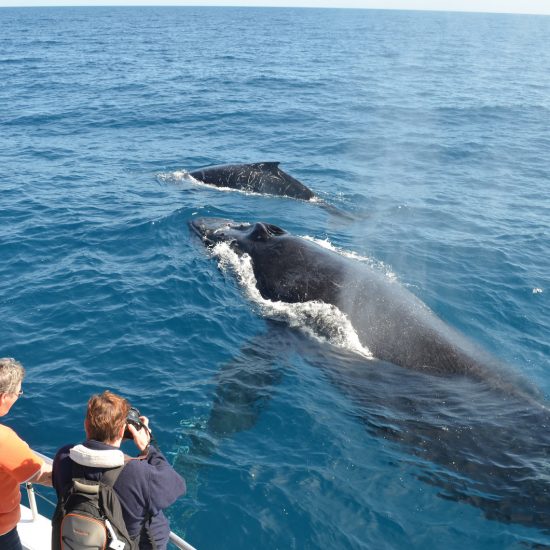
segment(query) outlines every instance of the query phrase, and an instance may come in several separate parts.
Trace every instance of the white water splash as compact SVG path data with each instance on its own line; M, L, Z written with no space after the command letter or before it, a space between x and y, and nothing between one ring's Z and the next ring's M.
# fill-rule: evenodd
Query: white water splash
M185 169L180 171L166 172L156 174L156 178L161 182L171 184L180 184L184 181L196 181Z
M219 187L205 183L195 178L187 170L178 170L176 171L157 174L157 180L174 185L183 184L181 183L188 182L202 187L206 187L211 189L214 187L219 190L224 191L240 191L242 190L225 187ZM246 194L257 194L255 193L250 193L246 191L242 191Z
M246 254L240 256L235 253L226 242L215 244L212 250L213 255L217 258L220 269L232 272L250 300L259 307L261 314L268 318L285 321L292 327L301 329L312 337L322 341L327 341L333 345L352 351L369 359L374 358L370 350L362 345L355 330L346 315L333 305L317 301L312 301L301 303L291 303L267 300L262 297L257 287L250 256Z
M366 256L362 256L354 252L341 249L335 246L327 239L319 239L308 236L302 236L303 239L314 243L322 247L338 254L344 257L348 258L367 264L372 268L382 272L389 280L393 281L397 280L397 276L387 265L382 262Z

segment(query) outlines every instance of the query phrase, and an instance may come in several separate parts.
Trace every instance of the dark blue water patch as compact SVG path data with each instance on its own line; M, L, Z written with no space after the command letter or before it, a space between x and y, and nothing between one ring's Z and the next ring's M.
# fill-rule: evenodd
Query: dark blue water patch
M32 66L33 63L39 63L42 59L38 57L6 57L0 59L0 64L5 65L17 65L21 64L27 67Z

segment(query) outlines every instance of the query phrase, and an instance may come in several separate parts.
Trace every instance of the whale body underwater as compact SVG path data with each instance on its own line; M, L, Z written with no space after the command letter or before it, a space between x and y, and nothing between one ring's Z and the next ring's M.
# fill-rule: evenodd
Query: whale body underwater
M219 242L227 242L238 255L246 254L250 257L259 292L264 299L291 303L313 301L319 301L334 305L348 317L363 346L367 347L376 358L406 368L439 375L463 375L486 382L491 387L542 406L537 391L464 335L443 321L419 299L400 284L362 262L349 258L304 239L290 234L280 227L267 223L243 223L217 218L196 218L189 222L192 230L200 236L206 246L212 246Z
M316 196L311 190L299 181L279 168L279 162L262 162L247 164L229 164L209 166L195 170L189 173L193 178L206 184L252 192L305 200L312 200Z

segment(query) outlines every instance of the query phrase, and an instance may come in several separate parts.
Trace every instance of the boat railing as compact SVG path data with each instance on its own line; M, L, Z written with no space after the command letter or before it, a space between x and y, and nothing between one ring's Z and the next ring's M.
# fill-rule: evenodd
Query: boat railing
M50 501L45 497L35 492L33 484L27 481L26 485L27 495L32 516L32 521L36 521L39 515L36 499L36 494L54 506L56 505ZM181 550L196 550L193 546L171 531L169 537L170 542L175 546ZM53 460L49 457L34 450L32 451L49 464L53 464Z

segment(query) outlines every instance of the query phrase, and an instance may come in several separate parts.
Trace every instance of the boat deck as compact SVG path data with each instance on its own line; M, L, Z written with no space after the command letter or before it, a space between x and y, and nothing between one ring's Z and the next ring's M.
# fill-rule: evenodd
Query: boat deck
M45 550L51 548L51 521L45 517L39 514L34 518L31 509L25 506L21 505L21 518L18 524L17 528L24 550Z

